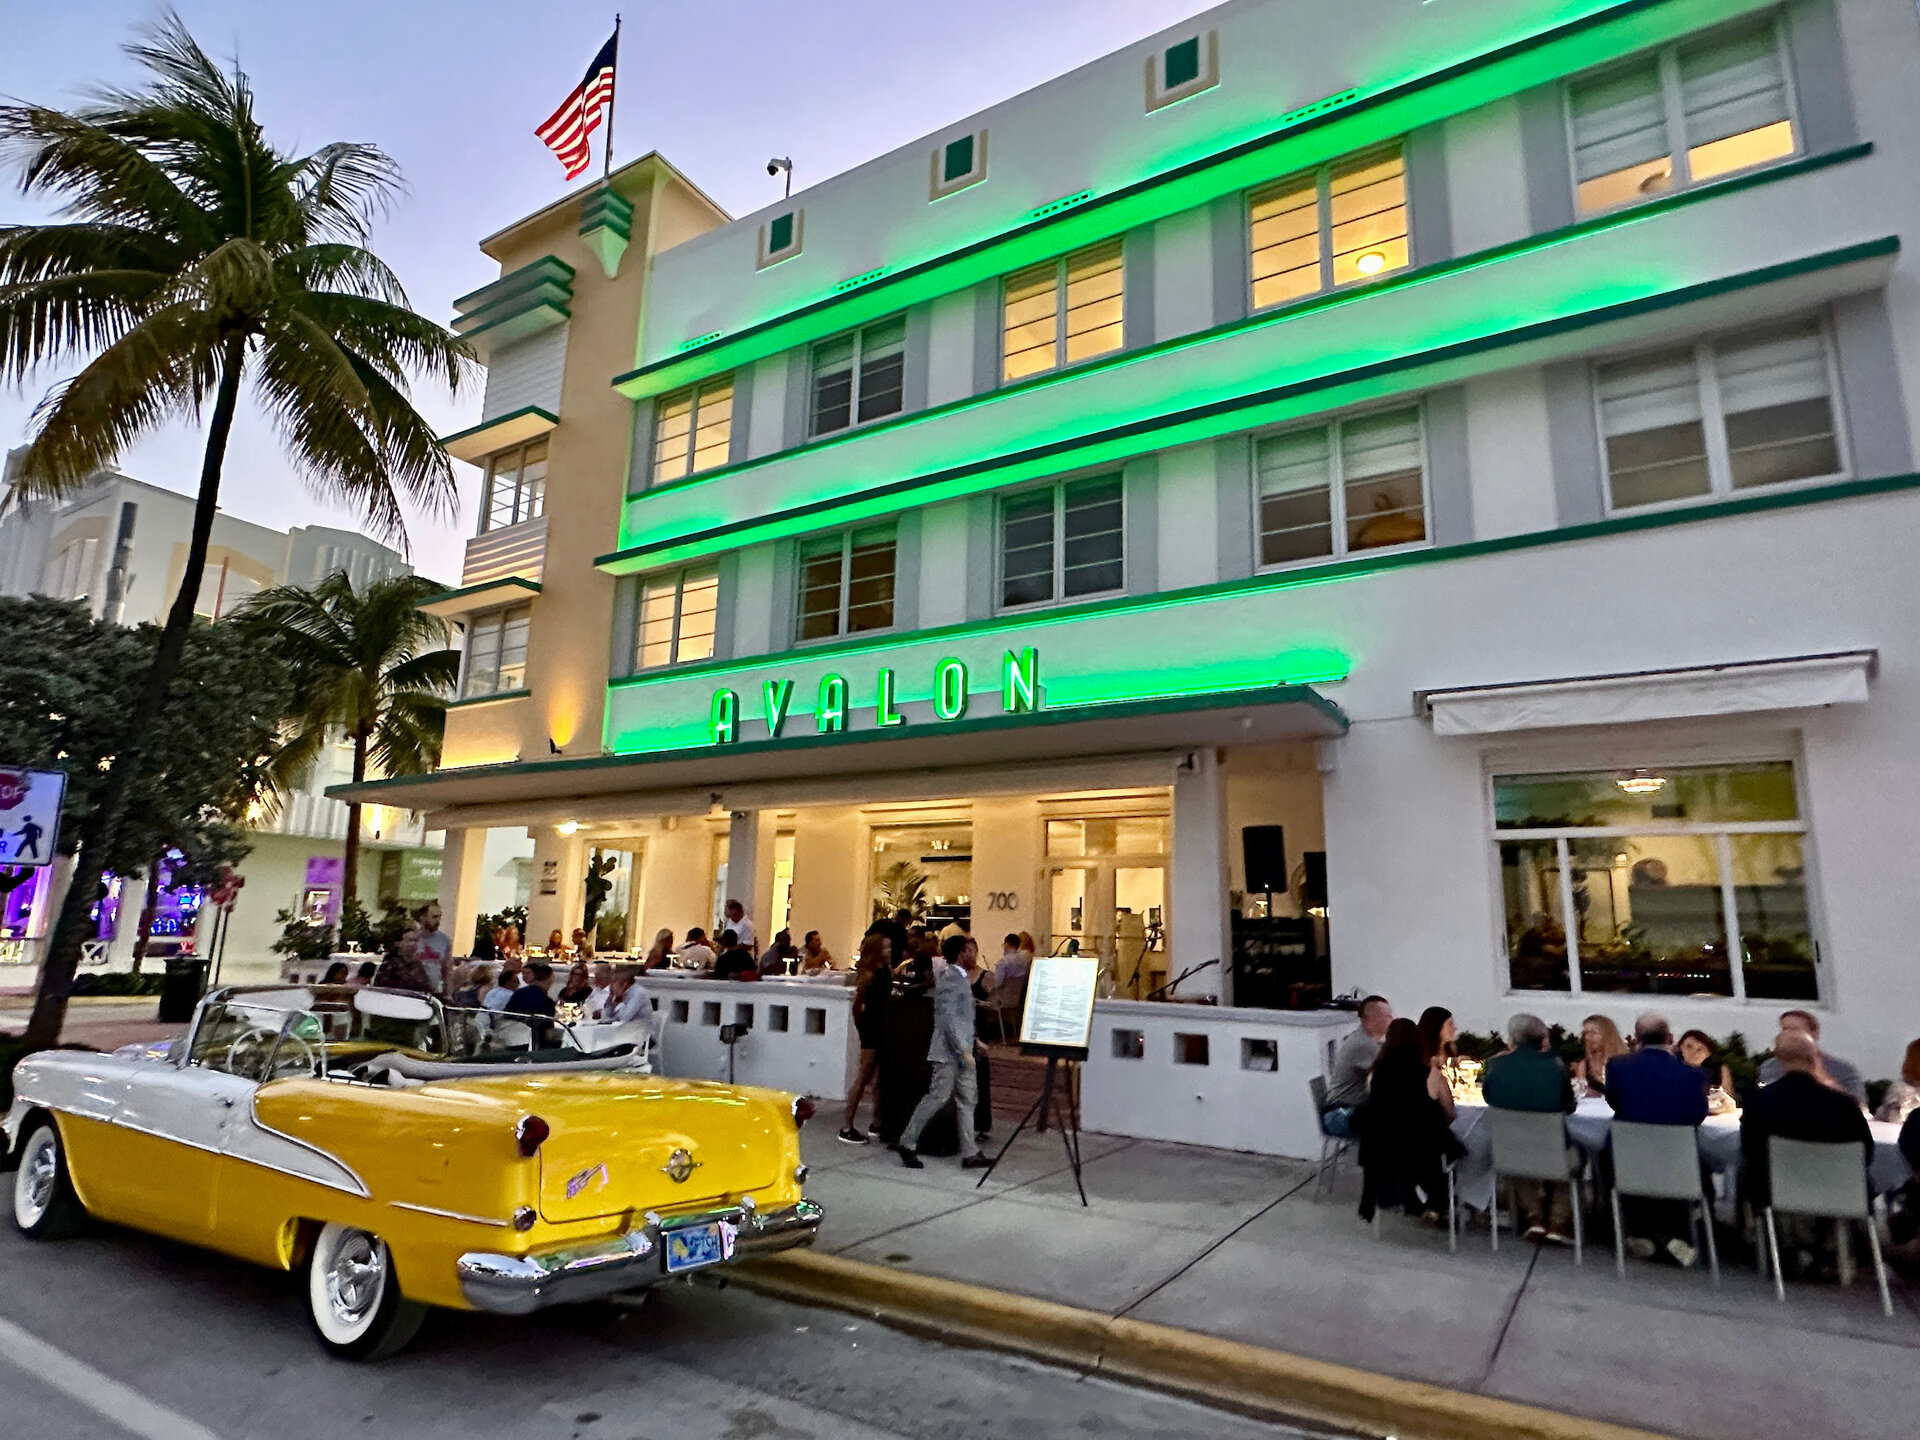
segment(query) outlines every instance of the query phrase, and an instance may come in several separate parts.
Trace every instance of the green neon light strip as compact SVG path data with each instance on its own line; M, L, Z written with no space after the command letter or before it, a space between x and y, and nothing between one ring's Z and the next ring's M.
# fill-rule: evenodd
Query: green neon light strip
M876 282L886 274L886 267L879 267L839 282L834 288L834 294L842 294Z
M844 666L862 656L922 644L950 645L965 638L1072 624L1108 614L1128 615L1208 603L1242 596L1344 582L1381 572L1576 543L1645 531L1897 493L1920 488L1920 471L1743 495L1736 498L1503 537L1331 562L1146 596L1115 597L1028 614L844 641L828 646L765 653L750 657L706 662L609 680L609 691L743 670L762 670L813 662Z
M1068 468L1128 459L1145 451L1192 443L1295 417L1309 397L1324 408L1337 391L1340 404L1396 393L1410 372L1818 271L1892 255L1900 249L1897 237L1885 238L1696 285L1667 290L1447 344L1200 405L866 489L797 505L774 516L736 521L717 516L719 523L689 532L680 520L658 539L629 544L595 562L599 569L619 575L739 547L985 491ZM1576 266L1569 266L1569 282L1592 283ZM626 524L632 524L636 506L628 505ZM1338 303L1351 303L1365 296L1342 296Z
M1873 154L1871 141L1766 166L1521 239L1264 310L1225 323L997 387L990 391L880 421L652 487L625 497L628 504L693 487L716 485L731 477L824 449L861 444L876 435L1052 386L1314 313L1368 296L1378 296L1594 234L1603 233L1744 190L1775 183Z
M703 335L692 338L683 342L680 347L681 352L687 352L695 350L710 344L718 340L722 332L714 331Z
M978 282L1322 161L1616 57L1766 7L1769 0L1615 0L1611 3L1569 6L1567 19L1497 48L1436 69L1386 79L1344 104L1277 127L1269 120L1244 137L1210 137L1161 160L1168 167L1044 219L1030 220L896 270L883 281L848 296L829 296L749 325L697 357L667 356L617 377L612 383L631 399L647 398Z

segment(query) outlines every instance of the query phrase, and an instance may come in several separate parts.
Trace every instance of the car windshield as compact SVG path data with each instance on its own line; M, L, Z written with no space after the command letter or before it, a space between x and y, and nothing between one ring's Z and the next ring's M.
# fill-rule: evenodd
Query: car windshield
M552 1019L444 1007L432 997L338 986L237 990L209 998L196 1025L186 1063L261 1081L302 1076L351 1076L375 1057L396 1053L422 1059L471 1063L564 1062L586 1056L568 1025Z

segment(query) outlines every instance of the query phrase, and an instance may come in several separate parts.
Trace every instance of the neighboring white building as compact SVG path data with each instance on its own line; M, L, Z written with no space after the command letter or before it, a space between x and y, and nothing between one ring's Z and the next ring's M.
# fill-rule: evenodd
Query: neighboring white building
M194 506L192 496L105 471L61 503L35 501L10 507L0 519L0 595L38 594L87 602L94 616L129 625L164 622L184 570ZM279 931L273 913L308 902L308 886L309 862L340 857L346 832L346 805L325 795L326 787L351 778L351 751L342 744L320 762L301 787L287 795L278 813L253 824L253 851L239 868L247 883L233 911L225 949L228 965L263 964ZM412 570L397 551L355 532L313 525L282 532L222 513L216 516L196 610L209 618L225 617L260 590L283 583L310 585L343 568L358 585ZM429 898L435 889L417 876L437 873L439 834L428 837L417 814L375 806L365 811L360 895L370 903L382 892L382 868L397 870L389 852L432 855L407 862L409 898ZM144 880L114 882L114 937L88 949L89 962L121 968L130 956L144 890ZM0 960L30 963L50 921L47 898L37 893L8 906L9 935L0 939ZM184 915L171 896L163 898L163 924L168 928L194 924L197 896L186 895ZM157 937L149 953L164 955L178 946L178 936ZM10 483L17 452L9 455L6 482Z
M534 852L533 931L575 923L586 847L625 853L631 936L709 923L717 886L849 955L890 866L903 861L994 950L1007 930L1099 951L1124 996L1196 968L1179 997L1248 1001L1243 960L1262 938L1242 845L1251 826L1285 831L1275 919L1325 919L1332 990L1383 991L1403 1015L1441 1004L1478 1030L1527 1008L1561 1024L1661 1007L1676 1024L1768 1044L1783 1005L1817 1009L1830 1047L1885 1077L1920 1028L1920 893L1887 865L1920 847L1920 489L1911 424L1920 407L1919 19L1910 0L1234 1L652 257L636 352L578 288L602 283L576 251L518 252L462 320L493 339L489 424L450 442L509 484L541 436L542 544L594 547L605 599L558 608L534 575L455 592L492 648L472 661L440 774L365 788L445 823L456 936L490 890L503 837ZM1093 1046L1112 1062L1264 1070L1273 1051L1186 1008L1180 1034L1110 1009ZM610 384L634 404L618 528L560 452ZM1205 1075L1167 1070L1167 1104L1191 1106Z

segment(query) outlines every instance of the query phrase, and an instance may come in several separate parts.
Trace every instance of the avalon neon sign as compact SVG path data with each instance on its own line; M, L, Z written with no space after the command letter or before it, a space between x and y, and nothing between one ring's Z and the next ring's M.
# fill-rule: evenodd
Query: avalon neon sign
M1038 650L1032 646L1004 652L999 696L1002 714L1030 713L1042 707ZM951 655L934 665L930 697L935 718L941 721L958 721L966 716L972 696L967 665ZM820 678L813 712L815 734L845 733L849 729L851 687L845 676L830 672ZM795 684L790 677L782 677L761 683L761 707L769 738L782 738L794 713ZM742 714L740 693L728 687L713 691L709 717L710 742L723 746L738 741ZM898 676L893 668L881 667L876 674L874 726L882 730L904 725L907 719L900 709Z

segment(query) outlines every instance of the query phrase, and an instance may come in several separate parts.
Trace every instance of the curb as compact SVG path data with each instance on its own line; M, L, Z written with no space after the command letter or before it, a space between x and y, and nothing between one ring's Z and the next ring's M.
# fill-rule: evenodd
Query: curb
M1014 1353L1178 1394L1259 1417L1404 1440L1669 1440L1652 1432L1414 1381L1409 1381L1229 1340L983 1287L805 1251L796 1251L743 1264L729 1273L734 1282L777 1298L845 1310L954 1343Z

